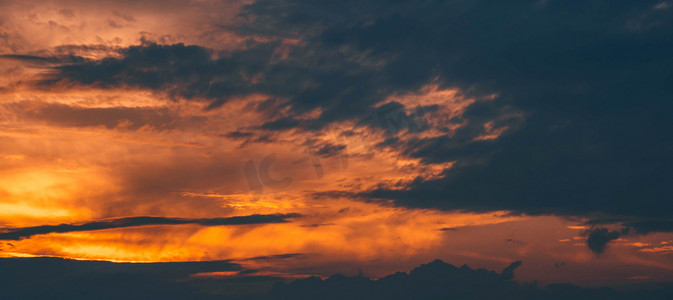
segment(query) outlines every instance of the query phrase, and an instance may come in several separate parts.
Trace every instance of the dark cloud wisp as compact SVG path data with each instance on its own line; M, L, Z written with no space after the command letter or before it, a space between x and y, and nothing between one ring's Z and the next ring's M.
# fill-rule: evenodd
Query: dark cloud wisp
M2 233L0 233L0 240L17 240L41 234L58 233L74 232L134 227L156 225L173 225L192 224L204 226L221 226L244 225L281 223L288 222L288 219L302 216L293 212L292 214L273 214L263 215L259 214L244 216L239 216L223 218L198 218L194 219L184 218L153 217L147 216L118 218L79 224L44 225L40 226L17 228L4 228Z

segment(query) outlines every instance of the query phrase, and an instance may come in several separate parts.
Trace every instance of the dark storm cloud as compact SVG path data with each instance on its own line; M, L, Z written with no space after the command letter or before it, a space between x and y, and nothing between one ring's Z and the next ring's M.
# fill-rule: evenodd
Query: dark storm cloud
M118 218L92 222L81 224L70 224L48 225L18 228L4 228L0 234L0 240L17 240L41 234L74 232L123 228L156 225L170 225L193 224L204 226L248 225L259 224L286 223L287 219L300 217L300 214L274 214L264 215L254 214L256 215L230 217L224 218L203 218L195 219L179 218L151 217L147 216Z
M628 233L628 229L620 231L615 231L609 230L605 228L596 228L587 231L586 234L588 234L587 245L594 253L599 254L603 253L607 247L608 243L619 238L623 234Z
M271 56L272 47L268 45L260 45L251 50L234 52L222 59L212 59L213 52L198 46L186 46L182 44L170 45L161 45L144 43L140 46L133 46L121 51L122 58L107 58L101 61L65 65L57 67L53 76L40 82L45 86L50 86L66 79L84 84L106 87L129 86L164 90L173 95L190 99L199 97L212 100L212 107L220 105L230 96L250 93L252 84L246 80L246 75L250 78L259 72Z
M600 218L587 221L586 224L593 227L583 233L588 237L587 241L587 245L594 253L599 254L603 253L607 246L611 241L627 235L645 235L657 232L673 232L673 221L666 218L638 217L612 217L608 218ZM610 224L622 227L614 231L597 226Z
M669 220L659 220L653 219L655 220L646 220L636 221L623 224L627 228L633 229L635 233L644 234L655 232L673 232L673 221Z
M441 179L415 182L405 190L378 189L367 195L373 198L389 198L404 206L480 210L506 209L535 214L587 214L597 212L637 216L669 215L673 210L673 179L671 175L673 143L673 103L673 44L670 11L654 11L655 1L626 4L612 1L585 2L579 1L520 1L498 5L485 1L441 2L430 1L413 5L400 2L385 8L382 3L368 2L354 5L363 9L361 14L329 17L319 38L326 44L369 51L371 56L396 57L385 64L386 73L407 84L428 74L438 75L445 86L458 86L473 94L496 92L499 96L493 101L475 103L464 113L467 124L453 136L417 139L404 143L392 140L384 145L403 149L409 155L430 163L456 161L456 165ZM512 128L497 140L474 141L486 119ZM277 21L289 28L299 27L302 22L320 22L303 14L304 8L295 17ZM644 13L657 20L637 29L631 25ZM303 3L300 7L308 6L323 12L318 4ZM258 2L251 8L269 6L269 2Z
M260 0L244 7L243 17L249 17L250 23L238 28L239 32L281 38L301 38L301 43L288 46L279 42L261 43L251 42L247 49L215 54L199 46L142 44L122 51L122 58L69 64L56 68L53 78L42 83L46 85L63 80L108 87L125 85L164 90L182 98L205 98L213 109L227 101L228 97L256 92L287 99L288 115L266 121L263 130L318 129L333 122L351 119L363 120L380 110L401 108L398 102L377 108L373 106L390 95L417 91L432 81L444 88L459 87L469 98L497 94L496 99L473 103L457 121L466 124L450 136L398 139L393 137L379 147L392 147L427 164L457 161L440 179L415 181L405 189L380 188L362 196L371 199L391 199L404 206L483 211L506 210L532 214L589 215L596 213L632 217L668 216L673 212L673 173L673 117L673 26L672 9L658 6L660 1L521 1L497 3L490 1L355 1L335 3L302 0L274 1ZM474 139L485 134L484 125L491 122L494 128L509 128L496 140ZM316 119L296 118L317 108L322 112Z
M216 108L232 97L256 93L263 93L290 100L281 106L273 99L256 107L257 111L266 110L270 104L276 110L285 106L290 108L290 115L271 119L261 126L266 130L285 130L299 127L307 129L319 129L332 122L366 117L373 105L395 92L414 91L428 81L423 79L417 80L417 84L405 85L390 81L374 58L360 57L360 53L342 53L332 45L325 45L309 36L308 46L282 46L280 42L257 43L251 40L249 48L235 51L216 53L199 46L171 45L159 45L145 42L139 46L134 46L118 51L122 58L109 58L99 61L66 64L54 68L54 73L38 83L45 88L73 82L107 88L126 86L154 89L164 91L175 97L204 100L210 102L208 108ZM324 110L318 118L300 122L294 117L317 108ZM289 53L285 58L279 50L283 47L287 47Z

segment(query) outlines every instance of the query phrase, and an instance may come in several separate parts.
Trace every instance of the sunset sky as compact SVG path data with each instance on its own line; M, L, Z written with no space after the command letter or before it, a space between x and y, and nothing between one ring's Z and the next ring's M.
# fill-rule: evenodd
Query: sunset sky
M174 280L265 276L287 280L343 274L375 279L439 259L449 264L499 272L519 260L513 279L517 282L570 283L584 287L641 285L673 281L673 1L382 1L226 0L86 1L82 0L36 1L0 0L0 268L15 261L36 262L50 256L75 261L127 263L228 263L227 267L194 268ZM31 264L31 272L42 273L41 264Z

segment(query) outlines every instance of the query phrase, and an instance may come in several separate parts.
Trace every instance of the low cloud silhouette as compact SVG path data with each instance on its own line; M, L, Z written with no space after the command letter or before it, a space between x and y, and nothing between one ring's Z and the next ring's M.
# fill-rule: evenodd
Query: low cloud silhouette
M665 299L673 294L673 288L669 287L658 289L637 289L619 292L609 288L585 288L569 284L553 284L546 286L540 286L536 283L519 283L512 280L514 270L521 265L520 261L514 262L500 273L481 269L476 270L467 266L457 267L438 260L422 265L408 273L400 272L375 280L360 276L348 277L341 275L334 275L325 280L315 277L298 280L288 283L278 282L264 299L365 299L369 300L378 299L384 300L397 299Z
M238 264L228 261L183 262L169 263L118 263L95 261L80 261L55 258L0 258L0 299L68 299L72 300L85 299L210 299L265 300L288 299L347 299L351 300L430 299L635 299L671 299L673 295L673 285L662 285L656 288L640 289L636 288L620 291L609 288L586 288L568 284L555 284L541 286L536 283L519 283L512 280L513 273L522 262L514 262L500 273L481 269L473 269L465 265L458 267L437 260L420 266L408 272L400 272L378 279L355 276L334 275L324 280L317 277L311 277L288 282L284 278L269 276L255 276L254 270L245 270ZM195 277L190 275L208 272L235 272L248 275L241 277ZM294 256L294 253L278 257Z
M186 279L192 274L203 272L238 271L243 269L237 264L226 261L187 262L165 263L117 263L97 261L78 261L56 258L0 258L0 300L17 299L176 299L219 299L213 296L203 293L187 283L176 281Z

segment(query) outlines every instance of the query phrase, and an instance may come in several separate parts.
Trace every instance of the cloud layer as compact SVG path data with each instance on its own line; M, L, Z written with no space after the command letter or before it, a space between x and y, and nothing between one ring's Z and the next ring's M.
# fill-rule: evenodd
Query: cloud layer
M503 4L486 1L349 1L338 4L306 0L209 1L125 1L94 3L72 0L33 2L5 1L0 4L0 219L1 256L44 255L124 261L218 260L308 252L308 256L264 271L324 275L366 267L381 275L437 258L493 268L524 258L531 260L517 272L539 280L585 282L603 272L605 281L671 279L671 244L673 122L671 116L673 93L673 9L668 1L519 1ZM360 283L376 290L377 282L364 280ZM250 222L261 226L225 226Z

